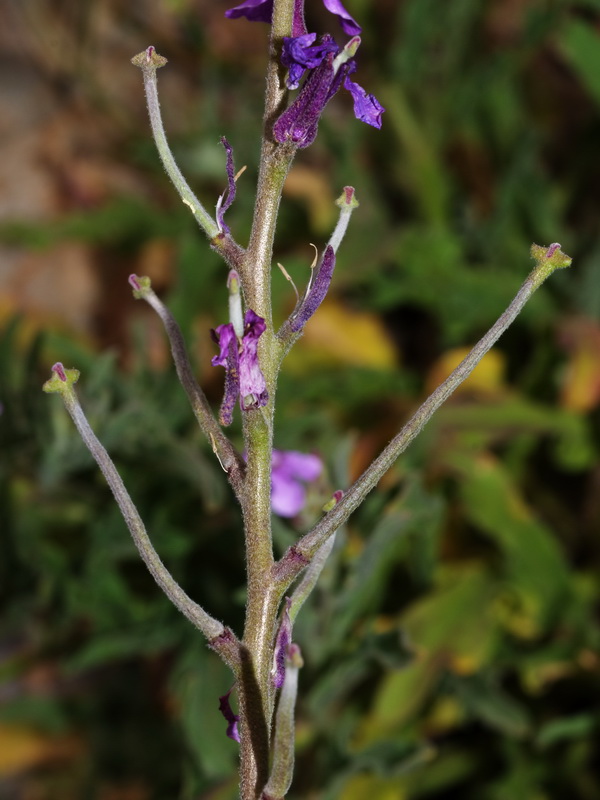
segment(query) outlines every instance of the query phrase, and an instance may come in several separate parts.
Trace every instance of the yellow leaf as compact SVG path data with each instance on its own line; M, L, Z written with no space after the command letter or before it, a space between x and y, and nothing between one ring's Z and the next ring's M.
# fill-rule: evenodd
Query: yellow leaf
M352 776L345 785L340 796L340 800L364 800L369 797L373 800L405 800L406 795L399 785L398 778L385 778L370 774L363 773Z
M315 365L348 364L376 369L388 370L396 368L397 362L396 350L385 328L377 316L366 312L354 311L335 299L326 299L313 317L306 324L303 337L289 355L286 364L298 372L304 372Z
M500 392L504 386L505 372L505 358L501 352L491 349L483 358L471 374L457 389L455 393L462 392L496 394ZM470 352L470 348L455 348L443 354L431 368L427 383L427 390L430 394L438 385L442 383Z
M572 319L564 323L560 332L560 337L563 345L569 353L569 359L562 378L561 405L570 410L581 412L586 412L596 407L600 400L600 327L595 321L584 319Z
M29 727L23 726L0 724L0 777L18 773L53 761L74 758L82 752L82 744L76 737L70 736L62 737L49 736Z

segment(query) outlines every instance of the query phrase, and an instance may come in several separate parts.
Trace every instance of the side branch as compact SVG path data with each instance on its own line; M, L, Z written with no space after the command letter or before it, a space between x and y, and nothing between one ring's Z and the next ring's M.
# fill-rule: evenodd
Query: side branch
M245 469L245 465L241 456L222 430L212 411L204 393L194 377L183 336L175 318L150 287L149 279L131 275L129 281L134 290L134 296L145 300L155 311L162 321L170 343L172 355L178 377L188 397L194 414L202 431L204 432L228 477L236 496L240 501Z
M189 185L178 167L168 143L161 116L158 92L156 71L167 63L167 59L159 55L152 46L133 58L132 63L140 68L143 75L144 87L153 137L164 168L180 196L183 203L189 207L200 226L211 241L211 246L220 253L230 268L240 268L244 251L233 239L230 234L221 231L218 224L206 210Z
M319 549L348 518L420 432L436 411L455 390L471 373L484 356L516 318L533 293L555 269L570 265L571 259L560 251L560 245L552 245L547 249L533 245L532 254L538 263L504 313L451 374L424 402L396 436L350 488L337 505L318 522L313 529L299 540L294 547L294 553L288 551L278 565L279 570L286 575L299 573L302 568L297 556L311 560Z
M56 364L53 368L54 375L44 386L44 391L59 393L83 441L104 475L117 503L139 553L156 582L172 603L205 635L211 647L219 652L234 672L239 671L237 661L232 654L231 640L233 635L222 623L215 619L185 593L162 562L147 533L143 522L115 466L103 445L99 441L88 422L72 386L80 376L77 370L65 370L61 364Z

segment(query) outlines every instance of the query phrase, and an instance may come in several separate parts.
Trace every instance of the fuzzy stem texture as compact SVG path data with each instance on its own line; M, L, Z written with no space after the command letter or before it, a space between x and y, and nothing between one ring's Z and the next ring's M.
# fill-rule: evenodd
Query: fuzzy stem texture
M106 479L113 494L140 555L156 582L176 608L190 620L207 638L212 648L223 655L236 674L239 672L239 663L231 663L231 636L226 636L226 627L210 615L187 595L172 576L161 560L153 546L140 516L115 466L107 452L94 433L80 405L73 386L79 374L76 370L64 370L59 363L54 369L54 376L44 386L45 392L58 392L81 437ZM220 643L227 640L227 647L222 649Z

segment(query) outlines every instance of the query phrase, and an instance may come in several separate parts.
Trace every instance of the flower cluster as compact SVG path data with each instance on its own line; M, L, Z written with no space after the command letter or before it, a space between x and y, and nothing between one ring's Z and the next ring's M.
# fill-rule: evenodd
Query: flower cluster
M381 116L385 109L372 94L368 94L359 84L349 78L357 69L355 56L359 46L361 28L349 14L339 0L323 0L325 7L337 16L345 33L352 37L344 47L340 47L328 33L322 36L316 44L318 34L307 32L304 20L304 0L296 0L292 28L293 37L284 37L281 60L288 71L286 83L289 89L297 89L304 75L309 72L297 97L290 106L275 122L273 132L275 139L280 142L291 142L301 149L307 147L315 140L319 119L326 105L342 86L351 93L356 118L377 128L381 128ZM246 0L238 6L226 12L226 16L233 18L243 16L252 21L271 21L273 6L272 0Z

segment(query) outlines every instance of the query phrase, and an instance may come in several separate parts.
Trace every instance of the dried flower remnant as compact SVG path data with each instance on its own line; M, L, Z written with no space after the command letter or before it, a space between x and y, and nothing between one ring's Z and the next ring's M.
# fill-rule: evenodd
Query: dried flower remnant
M225 392L220 412L220 420L223 425L231 425L235 403L238 398L243 411L264 406L268 401L268 393L264 376L260 367L257 350L259 338L266 329L265 321L249 308L244 317L244 335L239 341L232 323L221 324L212 332L213 340L219 345L220 353L212 358L212 366L222 365L226 370Z

